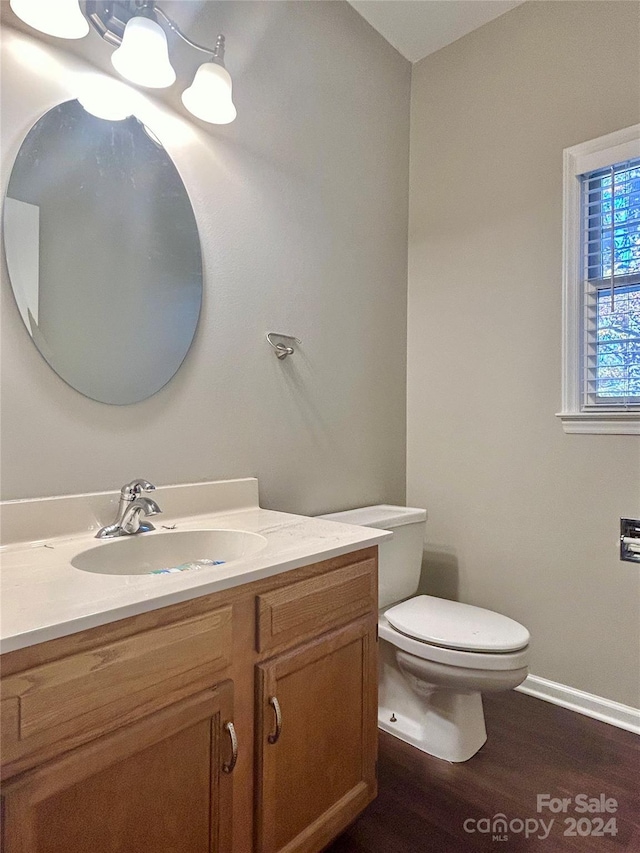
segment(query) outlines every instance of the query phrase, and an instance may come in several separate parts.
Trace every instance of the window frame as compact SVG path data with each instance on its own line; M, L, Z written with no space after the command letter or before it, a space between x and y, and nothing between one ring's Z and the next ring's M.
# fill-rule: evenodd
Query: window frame
M604 405L597 408L584 409L582 381L584 366L583 343L584 332L583 299L581 175L628 160L640 157L640 123L613 133L567 148L563 152L563 272L562 327L562 409L556 416L560 418L565 433L640 435L640 410L622 410Z

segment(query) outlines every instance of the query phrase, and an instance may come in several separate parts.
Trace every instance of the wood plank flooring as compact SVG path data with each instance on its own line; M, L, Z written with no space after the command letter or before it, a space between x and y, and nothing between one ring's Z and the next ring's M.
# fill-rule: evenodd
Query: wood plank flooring
M488 741L476 756L464 764L450 764L426 755L384 733L380 732L379 797L326 852L333 853L474 853L478 851L525 851L535 853L568 851L610 853L640 853L640 737L633 734L523 694L513 691L484 697ZM540 826L526 837L526 827L516 822L504 840L493 839L479 820L493 817L500 812L509 820L544 820L546 828L551 818L555 819L548 833ZM581 794L594 799L602 794L617 801L616 814L576 813L575 796ZM584 832L598 829L597 817L615 818L617 834L598 837L563 834L572 827L564 820L586 818L575 829ZM537 794L573 800L565 813L537 812Z

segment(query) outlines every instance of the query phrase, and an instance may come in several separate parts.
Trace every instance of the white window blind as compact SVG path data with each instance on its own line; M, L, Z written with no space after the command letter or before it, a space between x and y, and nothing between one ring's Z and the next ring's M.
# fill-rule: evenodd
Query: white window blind
M583 313L582 358L582 410L640 410L640 159L633 159L581 175Z

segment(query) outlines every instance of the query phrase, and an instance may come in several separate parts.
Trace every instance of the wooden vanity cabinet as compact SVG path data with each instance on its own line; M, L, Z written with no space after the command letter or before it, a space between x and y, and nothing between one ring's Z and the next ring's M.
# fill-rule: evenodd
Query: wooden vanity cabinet
M124 851L158 853L220 853L231 850L232 791L230 774L223 772L228 745L224 741L224 720L232 716L232 684L226 683L216 689L205 691L65 754L9 783L4 791L4 846L8 853L120 853Z
M376 789L377 689L376 629L370 617L349 623L341 629L274 658L258 666L258 720L256 846L258 853L306 853L322 849L375 797Z
M345 828L376 794L377 714L377 551L374 547L7 654L2 659L2 853L303 853L317 853ZM230 727L238 741L237 766Z

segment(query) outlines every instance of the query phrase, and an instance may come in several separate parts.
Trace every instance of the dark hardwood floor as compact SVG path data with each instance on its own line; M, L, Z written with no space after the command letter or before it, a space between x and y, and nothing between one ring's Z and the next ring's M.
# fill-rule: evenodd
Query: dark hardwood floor
M581 851L640 853L640 737L515 691L484 697L488 742L469 762L453 765L426 755L388 735L380 732L379 797L329 849L328 853L468 853L475 851ZM576 812L576 796L598 797L602 794L617 801L616 813ZM537 811L537 794L572 799L565 812ZM514 823L502 840L494 839L485 820L500 813ZM576 833L596 833L601 826L606 833L607 821L613 817L617 835L564 835L573 828L567 819L574 818ZM553 817L553 826L548 830L532 822L542 819L546 828ZM526 839L527 819L530 833Z

